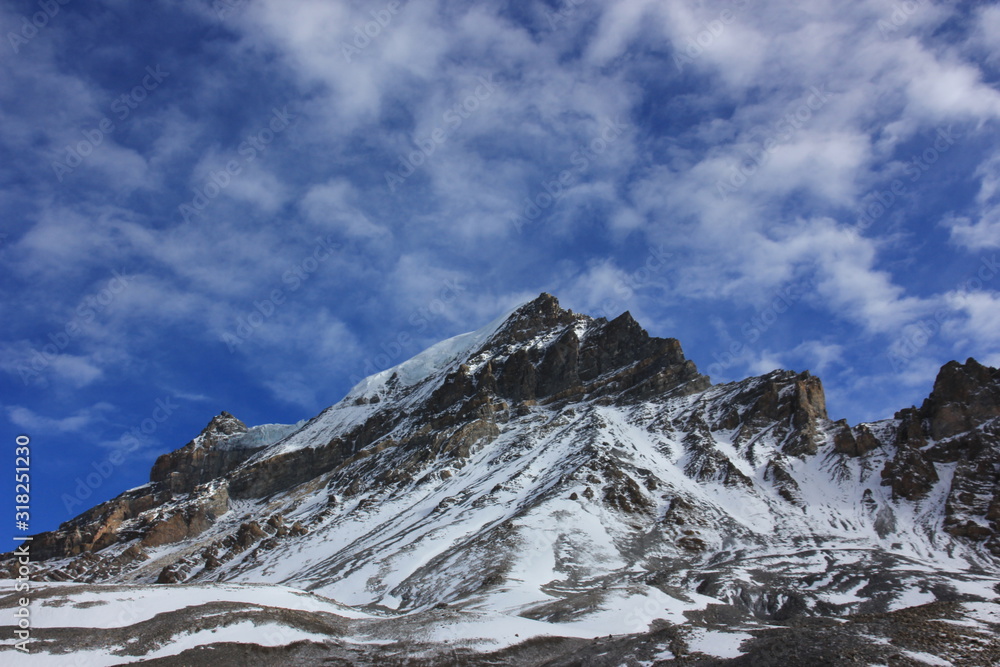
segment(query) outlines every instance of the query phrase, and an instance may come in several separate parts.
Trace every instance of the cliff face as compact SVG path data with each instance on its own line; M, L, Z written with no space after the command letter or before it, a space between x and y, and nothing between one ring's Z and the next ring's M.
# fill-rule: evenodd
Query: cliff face
M226 411L211 420L199 435L186 445L157 459L150 473L150 484L128 491L91 509L61 526L59 530L36 535L32 543L33 556L41 560L64 558L99 552L111 545L123 542L134 542L133 547L124 557L120 556L106 569L111 573L142 554L142 549L181 541L201 534L228 510L228 485L219 481L262 447L223 447L232 437L249 433L246 425ZM173 511L179 498L192 495L194 499L179 511Z
M502 361L492 362L479 379L499 396L514 402L537 400L564 399L586 395L614 394L631 398L666 394L677 388L689 393L708 388L710 379L699 374L694 364L685 359L678 340L651 338L628 312L611 321L595 320L560 309L554 296L544 294L516 312L489 342L489 349L480 350L478 354L499 358L508 347L517 349ZM526 347L517 345L547 333L551 334L552 340L547 345Z
M156 460L150 474L150 482L161 485L173 493L190 493L196 486L224 476L248 458L256 450L252 448L221 449L217 446L231 436L247 433L248 429L244 423L224 410L221 414L213 418L200 435L183 447L170 453L162 455Z
M970 358L963 364L953 361L943 366L935 382L933 391L919 409L904 410L896 415L900 422L895 439L899 458L885 474L886 480L898 494L907 497L921 497L930 492L934 484L942 475L938 468L954 468L945 507L944 529L953 535L983 542L988 549L1000 557L1000 418L1000 371L982 365Z
M649 336L627 312L609 322L564 310L546 293L492 326L440 343L401 365L363 380L340 402L303 425L248 427L230 414L220 413L191 443L156 460L148 483L84 513L32 543L44 578L96 582L281 581L359 603L406 609L481 596L521 595L533 601L524 613L540 617L572 617L587 596L605 598L619 587L655 588L667 595L704 594L767 617L833 608L852 585L847 575L831 575L821 587L801 589L803 562L787 554L823 553L824 567L879 578L862 602L880 610L909 585L945 586L956 558L978 571L997 568L1000 388L997 371L970 360L944 366L927 401L880 422L855 426L828 418L821 380L805 372L780 371L716 386L684 357L679 341ZM862 572L849 555L860 548L873 555L869 571ZM915 569L902 553L923 554L927 563ZM538 558L544 559L547 579L535 584Z

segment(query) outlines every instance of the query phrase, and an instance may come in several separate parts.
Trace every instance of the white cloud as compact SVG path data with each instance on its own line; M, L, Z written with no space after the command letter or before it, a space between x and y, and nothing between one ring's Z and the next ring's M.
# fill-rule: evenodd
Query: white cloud
M594 316L601 316L612 319L635 303L634 292L627 283L628 275L611 260L606 259L594 262L581 273L573 273L565 277L557 293L565 305L570 305L574 310Z
M67 417L54 418L41 415L24 406L5 406L7 417L12 423L24 429L33 436L38 435L73 433L79 433L95 425L106 421L105 416L109 411L113 411L114 407L105 402L100 402L89 407L82 409Z
M358 208L356 203L359 195L356 187L343 178L335 178L325 183L311 187L298 204L308 218L322 228L340 232L350 238L378 238L390 233L385 227L372 222L364 212Z
M792 349L788 355L792 358L799 358L804 360L809 370L815 373L823 373L833 365L841 363L844 357L845 347L840 344L814 340L804 342Z
M1000 93L982 81L982 75L978 67L946 57L938 57L919 46L915 40L906 41L907 48L896 57L908 79L907 89L910 110L919 115L924 116L931 122L940 122L958 118L967 117L984 120L1000 116Z
M63 351L68 345L58 345L48 339L43 341L20 340L9 342L0 342L0 369L18 380L18 384L27 387L39 386L48 388L52 382L68 385L74 389L83 388L102 378L104 374L104 355L95 351L89 351L82 354ZM64 331L55 329L52 333L60 343L64 340ZM67 343L78 343L77 340L66 338Z
M972 251L993 248L1000 248L1000 156L993 156L978 167L975 176L980 178L980 189L976 198L976 210L973 218L962 216L953 216L945 219L943 224L950 228L952 243L966 248Z
M949 293L948 298L949 305L965 316L963 320L953 320L946 325L945 332L955 341L956 347L977 349L994 354L1000 351L1000 293L993 291L968 291Z
M658 12L659 3L649 0L623 0L604 6L596 35L588 48L587 59L596 64L602 64L622 54L642 27L644 17Z
M747 362L746 367L748 372L753 375L762 375L784 367L780 354L775 354L765 350L759 353Z
M987 60L992 63L996 63L1000 58L1000 8L996 5L985 5L977 9L978 17L978 24L973 37L973 42L987 53Z
M991 206L982 212L981 216L974 222L967 217L949 217L943 223L950 228L952 243L973 250L996 248L1000 248L1000 206Z
M436 258L427 254L411 253L400 257L391 273L384 276L387 296L392 299L391 303L401 312L422 311L447 320L454 322L461 322L458 312L459 297L463 296L470 286L470 276L463 272L442 267Z

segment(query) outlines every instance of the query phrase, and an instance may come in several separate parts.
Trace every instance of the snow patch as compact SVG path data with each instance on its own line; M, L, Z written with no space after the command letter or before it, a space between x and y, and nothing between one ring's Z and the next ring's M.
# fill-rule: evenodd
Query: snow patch
M700 629L695 631L694 636L688 639L689 650L693 652L699 652L716 657L728 659L739 657L745 653L739 649L742 642L753 637L746 633L732 633Z

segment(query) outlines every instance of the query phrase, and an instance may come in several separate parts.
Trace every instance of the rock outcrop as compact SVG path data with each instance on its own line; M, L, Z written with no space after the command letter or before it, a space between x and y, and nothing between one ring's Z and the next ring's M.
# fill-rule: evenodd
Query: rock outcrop
M548 294L543 295L520 309L490 343L491 348L498 350L549 330L554 340L543 348L519 348L505 359L498 359L490 365L488 379L498 396L514 402L529 400L560 400L573 397L614 393L636 399L656 395L663 395L680 388L686 393L694 393L710 386L709 378L698 373L695 365L684 357L679 341L652 337L626 312L609 322L603 318L595 320L560 309L555 298ZM587 331L585 339L580 341L578 328Z
M953 360L941 368L932 392L919 409L909 409L897 415L900 419L897 441L901 461L893 461L883 474L901 495L921 496L929 492L939 477L937 466L955 465L945 505L944 529L953 535L982 542L994 553L1000 556L1000 371L984 366L971 358L962 364Z
M248 429L244 423L227 412L223 412L214 417L198 436L182 448L161 456L157 459L150 473L150 483L163 483L172 493L190 493L196 486L224 476L250 457L256 449L250 448L231 448L223 449L218 446L232 436L247 433Z
M150 483L124 493L87 511L62 525L56 530L33 536L32 551L34 558L43 560L63 558L101 551L114 544L135 541L135 545L112 563L113 567L141 559L144 549L178 542L201 534L228 510L228 484L221 479L256 451L252 448L218 449L227 438L248 432L246 425L226 411L211 420L200 435L183 447L158 458L150 474ZM116 570L112 567L101 572L105 575Z

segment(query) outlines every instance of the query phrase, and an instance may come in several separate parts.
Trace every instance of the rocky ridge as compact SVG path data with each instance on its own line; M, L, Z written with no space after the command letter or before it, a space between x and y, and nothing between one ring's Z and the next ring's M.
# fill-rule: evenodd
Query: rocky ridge
M215 417L195 440L156 461L148 484L125 493L34 539L41 579L98 583L282 582L366 608L410 613L440 605L514 609L519 616L558 625L624 603L627 631L644 632L652 619L689 619L707 604L723 605L740 617L781 623L796 618L890 613L911 599L963 600L1000 582L1000 375L972 359L943 366L928 400L883 421L855 426L828 418L821 380L805 372L780 371L716 386L684 357L679 341L650 337L628 312L610 321L564 310L546 293L482 330L443 342L400 366L365 379L339 403L302 425L253 431L227 412Z

